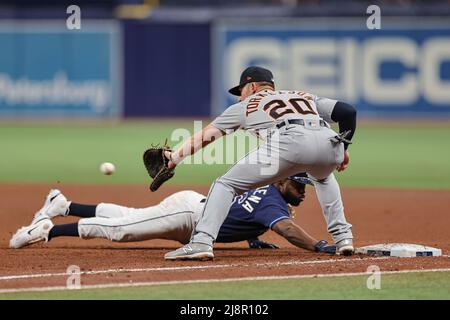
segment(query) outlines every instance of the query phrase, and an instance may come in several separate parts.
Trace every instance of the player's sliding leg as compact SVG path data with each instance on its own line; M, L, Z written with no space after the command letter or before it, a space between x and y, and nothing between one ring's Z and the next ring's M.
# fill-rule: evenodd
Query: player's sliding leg
M71 202L67 215L85 218L95 217L102 218L119 218L141 212L147 208L139 209L108 203L100 203L97 205L86 205ZM160 206L174 209L189 206L190 210L195 209L191 207L199 202L199 201L204 199L204 196L194 191L180 191L169 196L160 202Z
M178 211L168 211L158 206L140 210L142 211L132 215L116 218L83 218L75 223L59 225L53 225L50 219L44 219L35 224L19 229L10 241L10 248L20 248L30 244L42 241L47 242L57 237L79 237L83 239L102 238L118 242L141 241L155 239L165 239L178 241L184 244L189 242L195 223L197 216L195 212L186 210Z
M95 217L108 218L119 218L127 215L132 214L135 209L127 207L114 204L106 203L100 203L97 205L92 205L80 204L72 202L69 207L67 214L67 216L74 216L82 218L91 218Z
M109 218L117 218L129 214L131 214L134 209L114 204L106 203L101 203L97 205L93 205L76 203L72 201L68 201L66 197L57 189L52 189L47 196L43 207L39 210L35 214L31 224L35 224L41 220L54 218L58 216L74 216L82 218L100 217Z
M53 226L52 221L48 218L44 218L32 224L18 229L15 234L11 238L9 244L9 248L17 249L39 241L48 241L48 236L50 231Z
M65 196L57 189L52 189L47 196L42 208L36 212L32 221L32 224L35 224L41 220L51 218L58 216L65 216L67 213L71 202L67 200Z
M74 223L57 225L55 225L50 229L47 241L49 241L54 238L63 236L66 237L79 237L78 224L78 222Z
M205 196L192 191L185 191L176 193L162 201L159 205L141 209L136 209L110 204L99 204L95 210L97 216L92 218L82 218L76 223L54 226L50 219L44 219L36 224L19 229L10 241L10 248L19 248L40 241L48 241L54 238L63 236L78 237L85 239L94 238L103 238L121 242L157 239L165 239L178 241L182 243L188 243L202 206L201 201ZM95 206L84 206L84 210L90 211L91 216ZM78 209L82 208L74 206Z
M146 209L139 213L119 218L97 218L81 219L78 223L78 229L80 237L84 239L97 238L105 238L110 240L119 242L140 241L155 239L165 239L178 241L182 243L188 242L195 224L195 212L186 210L168 211L158 206Z
M44 219L50 219L54 218L58 216L68 216L68 215L86 218L95 216L96 205L90 205L78 204L68 200L58 189L52 189L47 196L42 208L36 212L32 221L32 225Z
M72 202L69 207L67 214L67 216L74 216L82 218L88 218L95 217L96 213L97 205L89 205L76 203Z
M178 241L182 243L189 242L194 227L202 206L201 200L205 197L197 192L189 191L183 191L174 194L166 198L158 205L142 209L129 208L108 204L100 204L97 208L97 217L88 219L80 219L78 226L79 233L81 238L105 238L114 241L126 242L129 241L140 241L154 239L165 239ZM104 218L105 212L112 213L112 209L121 211L121 217L117 218Z

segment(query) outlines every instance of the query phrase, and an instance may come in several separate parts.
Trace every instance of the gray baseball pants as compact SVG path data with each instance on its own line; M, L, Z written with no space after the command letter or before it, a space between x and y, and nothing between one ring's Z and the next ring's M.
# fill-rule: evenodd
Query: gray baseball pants
M333 143L330 139L337 135L332 129L325 127L310 129L294 124L290 124L278 129L271 129L269 139L259 147L242 158L236 163L221 177L216 180L211 187L200 220L195 229L191 242L202 243L212 245L216 238L220 228L227 215L234 196L249 190L278 181L301 172L307 172L313 182L327 225L328 231L336 243L344 239L352 239L352 225L346 221L339 186L333 174L336 166L344 160L344 147L342 143Z

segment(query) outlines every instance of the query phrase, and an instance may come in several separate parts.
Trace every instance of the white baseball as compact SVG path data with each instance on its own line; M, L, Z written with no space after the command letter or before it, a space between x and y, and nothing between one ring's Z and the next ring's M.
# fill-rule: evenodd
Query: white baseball
M114 164L107 162L100 164L100 170L103 174L108 175L114 174L115 168Z

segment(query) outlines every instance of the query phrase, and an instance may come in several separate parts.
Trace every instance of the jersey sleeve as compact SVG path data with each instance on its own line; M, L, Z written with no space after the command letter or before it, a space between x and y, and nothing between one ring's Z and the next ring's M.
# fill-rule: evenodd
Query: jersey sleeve
M211 123L214 127L224 131L231 129L235 130L240 128L244 126L245 120L245 108L242 103L238 103L229 107L219 116Z
M329 122L334 122L331 117L335 104L336 106L337 100L322 97L314 96L314 101L315 103L320 116L326 121Z

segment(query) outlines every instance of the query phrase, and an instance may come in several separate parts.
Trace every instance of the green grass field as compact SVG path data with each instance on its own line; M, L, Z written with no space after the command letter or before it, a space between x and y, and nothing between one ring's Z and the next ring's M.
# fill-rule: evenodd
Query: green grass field
M246 300L271 299L296 300L301 299L450 299L450 272L391 274L381 276L381 289L368 289L366 283L369 276L357 276L279 280L244 281L234 282L149 286L101 289L75 290L47 292L12 293L0 294L0 299L169 299L173 300L184 299L201 299L215 300L242 299Z
M141 161L141 156L144 149L152 143L162 142L169 137L169 143L175 145L175 141L170 141L174 129L185 128L193 133L193 121L169 121L144 122L64 124L0 124L0 182L35 182L54 183L58 181L65 183L147 183L146 173ZM367 187L432 188L450 189L450 125L446 123L419 125L412 123L400 126L393 123L377 125L360 125L354 139L354 144L350 147L351 167L343 173L336 174L342 186ZM179 165L175 178L169 183L181 185L200 185L209 184L229 167L246 150L242 150L227 164L201 165ZM104 161L115 163L118 172L111 176L101 176L98 167ZM238 148L228 143L233 139L228 139L225 144L225 149L215 148L216 152L226 155L231 155L230 148ZM251 146L256 145L253 139L247 144ZM211 153L214 144L205 151Z

